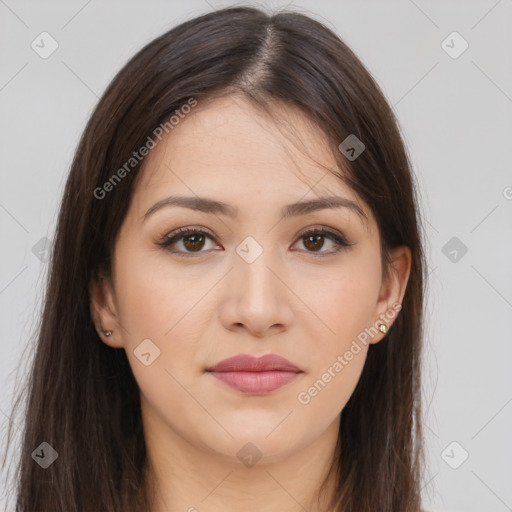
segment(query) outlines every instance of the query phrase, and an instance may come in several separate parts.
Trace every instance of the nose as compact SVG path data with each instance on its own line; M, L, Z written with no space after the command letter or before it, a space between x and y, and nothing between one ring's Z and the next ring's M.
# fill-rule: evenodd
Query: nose
M264 338L283 331L289 328L293 319L293 311L291 307L291 301L294 295L288 286L289 280L282 266L274 262L268 265L266 260L265 251L254 261L249 263L236 256L234 263L234 267L228 274L224 283L225 297L220 307L220 321L226 329L233 331L248 331L253 337Z

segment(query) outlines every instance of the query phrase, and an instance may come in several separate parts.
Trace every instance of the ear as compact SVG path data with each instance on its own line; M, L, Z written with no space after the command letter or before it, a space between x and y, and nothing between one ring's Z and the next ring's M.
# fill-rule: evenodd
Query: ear
M379 323L386 323L389 329L395 320L401 306L406 289L411 269L412 258L410 249L406 246L402 246L391 249L390 254L391 263L387 277L382 283L376 308L376 313L375 324L378 328ZM370 343L376 343L385 337L386 334L380 332L371 339Z
M110 279L106 277L101 273L97 273L92 279L89 286L90 298L90 312L97 331L102 341L113 348L123 348L119 322L116 310L114 296L114 291ZM111 335L107 337L103 331L112 331Z

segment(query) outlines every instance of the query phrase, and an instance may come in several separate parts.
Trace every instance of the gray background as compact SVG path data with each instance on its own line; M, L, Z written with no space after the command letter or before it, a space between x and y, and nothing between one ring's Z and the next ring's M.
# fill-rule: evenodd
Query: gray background
M421 192L421 206L427 228L427 251L430 271L424 387L428 466L424 490L425 505L438 511L483 512L512 510L512 371L512 176L511 170L512 112L512 0L458 1L306 1L260 3L255 5L297 8L328 24L346 41L374 75L399 117ZM208 0L125 2L32 2L0 0L0 156L1 160L0 217L2 256L0 271L0 432L4 440L16 378L22 378L30 353L24 350L37 324L46 269L43 238L52 239L58 202L78 138L99 96L116 71L143 45L180 22L232 2ZM40 57L30 46L43 30L49 32L60 46L47 60ZM470 44L458 58L451 58L441 44L455 30ZM462 48L460 39L447 39L452 53Z

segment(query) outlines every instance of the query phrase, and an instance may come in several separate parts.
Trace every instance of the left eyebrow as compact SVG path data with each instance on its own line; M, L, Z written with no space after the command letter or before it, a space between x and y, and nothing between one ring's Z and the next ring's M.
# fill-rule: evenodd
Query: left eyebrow
M364 220L368 221L368 218L364 211L353 201L343 197L336 196L332 197L323 197L311 200L298 202L285 206L282 211L282 219L302 215L306 215L315 211L325 209L331 209L346 208L353 211Z
M165 207L180 207L194 210L206 213L223 215L235 218L238 214L238 208L223 202L207 198L196 196L170 196L157 202L147 210L143 217L143 222L151 215L155 212ZM346 208L355 212L363 220L367 221L368 217L360 207L350 199L335 196L333 197L323 197L306 201L300 201L283 207L281 213L281 219L293 217L302 215L306 215L319 210L328 209Z

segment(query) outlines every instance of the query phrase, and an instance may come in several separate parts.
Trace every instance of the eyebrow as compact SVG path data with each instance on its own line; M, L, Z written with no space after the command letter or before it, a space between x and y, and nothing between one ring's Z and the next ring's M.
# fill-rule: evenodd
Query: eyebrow
M142 219L142 223L150 216L157 211L163 208L170 207L180 207L198 211L210 214L216 214L236 218L238 214L238 208L220 201L198 196L170 196L157 202L147 210ZM300 201L283 207L281 213L281 219L304 215L320 210L327 209L331 209L346 208L355 212L362 220L367 221L368 217L362 209L356 203L349 199L337 196L331 197L322 197L306 201Z

